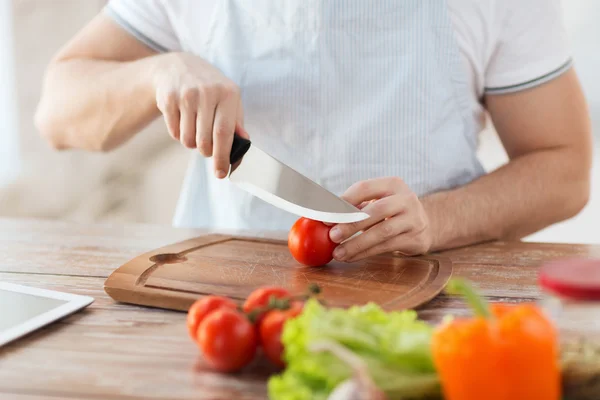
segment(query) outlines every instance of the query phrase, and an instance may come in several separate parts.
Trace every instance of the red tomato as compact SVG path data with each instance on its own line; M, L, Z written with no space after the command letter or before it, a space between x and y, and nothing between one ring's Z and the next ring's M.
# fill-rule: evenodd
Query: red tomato
M187 326L190 337L195 341L197 340L198 332L198 327L205 317L216 310L221 308L236 309L237 305L230 299L224 297L211 295L202 298L196 301L190 308L187 315Z
M257 349L257 337L255 329L246 316L241 313L231 309L221 308L209 314L200 325L198 329L198 345L207 363L214 369L220 372L233 372L242 368L252 361Z
M267 306L271 297L274 297L278 299L282 299L290 297L290 293L284 288L271 286L262 287L255 290L250 294L244 303L243 308L244 312L248 313L256 309L261 308Z
M296 301L291 304L290 309L284 310L275 309L268 312L261 321L259 328L259 339L266 357L277 366L284 367L285 364L282 358L283 352L283 345L281 341L281 334L286 321L297 316L302 312L303 306L302 302Z
M329 236L330 227L321 222L304 218L300 218L295 222L290 231L288 237L288 246L291 253L298 262L308 266L321 266L330 262L333 258L333 251L338 245L332 241Z

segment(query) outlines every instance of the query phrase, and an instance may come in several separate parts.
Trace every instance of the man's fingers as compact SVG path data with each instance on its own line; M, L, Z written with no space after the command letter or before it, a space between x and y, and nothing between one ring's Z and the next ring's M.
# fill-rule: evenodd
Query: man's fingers
M373 200L369 201L365 201L356 206L358 209L363 210L366 206L375 201L376 200Z
M403 212L405 210L405 206L401 201L400 196L389 196L372 202L365 206L362 211L369 215L370 217L362 221L345 224L339 224L333 227L330 231L330 239L336 243L340 243L349 238L358 232L363 231L385 219L396 215Z
M238 100L237 111L236 126L235 130L238 135L246 139L250 139L249 135L245 129L244 126L244 114L242 102L241 97Z
M385 178L377 178L358 182L352 185L341 197L353 205L360 205L361 203L370 201L393 195L408 188L402 179L394 177L387 177Z
M412 239L407 236L409 235L402 235L371 247L366 250L361 252L350 258L347 258L343 261L348 262L354 262L362 260L366 258L394 251L398 251L406 255L410 255L410 254L398 249L402 248L403 244L407 246Z
M181 91L181 95L179 103L180 113L180 130L181 134L180 141L186 147L191 149L196 147L196 116L198 105L198 93L196 88L186 88Z
M181 134L180 133L180 114L179 110L176 110L164 115L166 125L170 135L174 140L180 141Z
M215 116L216 103L215 99L204 92L200 92L198 110L196 122L196 147L203 156L210 157L213 155L213 127Z
M218 104L215 112L215 116L213 128L213 153L215 173L218 179L226 177L229 167L230 155L233 137L237 121L237 110L238 102L234 92L227 92L222 98L224 99Z
M365 231L361 234L347 241L336 248L333 254L335 259L342 261L352 259L362 253L366 253L370 249L382 243L388 242L390 240L411 230L412 226L406 215L400 215L395 217L384 220Z
M180 141L184 147L191 149L196 148L196 113L188 110L182 109L180 113Z
M385 242L376 245L351 257L344 260L346 262L354 262L362 260L366 258L371 257L390 252L397 252L407 256L415 256L425 254L427 251L427 247L421 238L417 235L413 234L413 232L402 234Z
M172 137L176 140L180 141L180 122L179 99L176 90L168 93L157 93L157 106L163 115L164 120L170 135Z

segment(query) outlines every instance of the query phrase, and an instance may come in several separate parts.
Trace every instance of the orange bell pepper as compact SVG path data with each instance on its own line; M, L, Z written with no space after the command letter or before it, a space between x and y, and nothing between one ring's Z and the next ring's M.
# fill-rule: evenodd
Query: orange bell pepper
M499 304L490 306L469 287L465 282L452 280L448 288L451 293L462 293L475 311L476 317L459 319L440 325L434 333L432 343L432 354L442 385L445 400L559 400L561 396L558 336L553 324L547 319L539 308L532 304L521 304L517 305Z

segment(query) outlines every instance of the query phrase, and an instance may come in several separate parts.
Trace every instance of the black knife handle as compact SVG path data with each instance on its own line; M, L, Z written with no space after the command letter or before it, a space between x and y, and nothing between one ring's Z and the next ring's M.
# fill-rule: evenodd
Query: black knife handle
M232 165L236 163L242 159L242 158L250 148L251 144L250 140L241 137L235 132L230 155L230 164Z

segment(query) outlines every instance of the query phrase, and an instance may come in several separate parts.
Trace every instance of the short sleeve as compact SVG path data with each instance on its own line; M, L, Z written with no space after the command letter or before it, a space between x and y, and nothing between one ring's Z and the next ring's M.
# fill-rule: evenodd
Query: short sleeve
M494 41L485 70L484 81L484 93L491 94L510 93L538 86L559 76L570 68L572 63L567 34L564 24L560 0L497 0L495 6Z
M169 17L169 11L166 4L160 0L110 0L104 9L105 14L133 36L154 50L160 52L176 51L180 50L180 44Z

